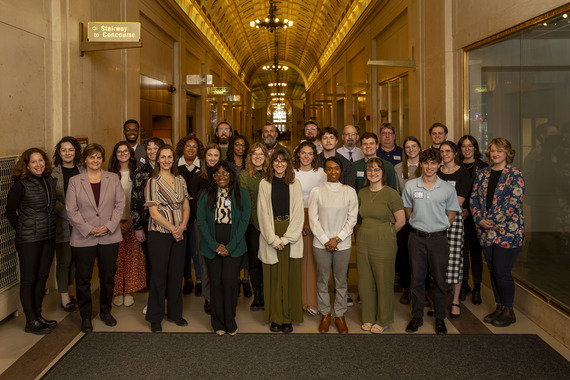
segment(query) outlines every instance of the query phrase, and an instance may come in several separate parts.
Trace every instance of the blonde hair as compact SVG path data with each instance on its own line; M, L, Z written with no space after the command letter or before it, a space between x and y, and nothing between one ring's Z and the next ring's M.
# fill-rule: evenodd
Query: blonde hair
M501 137L497 137L492 140L489 144L486 153L486 155L488 162L492 162L490 156L490 151L493 144L497 148L503 150L506 154L506 160L507 164L511 164L514 160L515 155L516 151L512 147L510 142L505 138Z

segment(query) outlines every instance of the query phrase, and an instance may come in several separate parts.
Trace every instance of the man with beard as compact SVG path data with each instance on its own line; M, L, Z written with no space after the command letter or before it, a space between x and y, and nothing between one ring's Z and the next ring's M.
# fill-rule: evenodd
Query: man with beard
M216 127L215 135L213 141L219 145L221 149L222 155L221 159L226 159L227 150L229 145L229 141L233 134L231 125L227 122L220 122Z
M138 121L133 119L129 119L124 123L123 127L123 131L125 139L129 145L133 150L135 154L135 158L137 162L137 167L139 167L145 163L146 151L143 145L138 144L140 126ZM110 158L108 163L109 167L111 162Z
M278 131L274 124L268 122L264 126L262 130L262 136L263 142L268 151L270 158L277 147L281 147L290 153L289 149L280 144L277 139L278 135Z
M356 146L356 144L359 138L358 130L355 126L351 125L346 125L343 131L342 138L344 142L343 146L336 151L342 155L346 158L351 162L355 162L365 157L361 149Z
M319 139L320 135L320 130L316 122L316 121L311 120L304 122L303 137L303 141L307 141L311 142L315 145L317 149L317 153L321 153L323 149L321 142Z
M396 165L402 161L402 148L396 145L395 142L396 137L395 132L395 128L393 124L389 123L383 123L380 128L379 132L380 136L380 145L377 150L377 156L385 160L389 161L392 165Z
M352 163L347 159L336 151L336 148L338 140L338 131L331 127L325 127L321 136L321 143L323 147L323 151L318 155L321 167L325 168L325 162L327 158L334 156L338 157L341 161L343 165L343 169L339 181L341 183L350 186L356 190L356 178Z

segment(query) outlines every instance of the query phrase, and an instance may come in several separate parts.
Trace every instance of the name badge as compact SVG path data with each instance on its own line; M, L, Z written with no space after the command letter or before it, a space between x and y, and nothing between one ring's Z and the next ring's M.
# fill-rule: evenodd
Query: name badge
M230 199L226 199L224 202L224 207L230 207L231 205L231 201Z
M422 191L414 191L413 194L413 199L424 199L424 192Z
M402 159L401 156L397 156L395 155L393 156L394 160L401 160Z
M364 177L364 171L357 171L356 174L357 177L362 178Z
M456 181L452 180L448 180L450 181L446 181L454 187L456 187Z

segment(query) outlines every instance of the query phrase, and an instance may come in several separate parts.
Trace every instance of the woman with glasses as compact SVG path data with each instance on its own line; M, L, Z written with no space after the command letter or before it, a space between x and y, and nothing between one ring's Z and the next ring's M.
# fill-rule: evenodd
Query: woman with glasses
M130 214L130 204L132 193L133 180L137 165L134 152L126 141L121 141L115 145L111 159L109 171L118 175L125 194L125 200L126 204L120 224L121 231L123 235L123 240L119 244L119 249L117 259L117 267L115 277L115 282L113 303L117 306L123 306L130 307L135 303L132 293L142 290L146 287L145 259L140 245L136 238L135 233L132 227L132 220Z
M254 298L250 307L251 311L264 310L263 285L263 279L262 264L258 257L260 236L257 206L257 201L260 182L265 175L269 164L269 157L264 144L258 143L254 143L248 153L244 170L242 170L239 176L239 183L248 193L251 204L251 212L250 221L245 235L247 248L248 248L243 258L249 260L249 272Z
M182 317L183 306L182 301L181 284L183 277L185 252L186 248L186 228L190 214L190 208L185 180L178 175L177 168L174 164L174 148L169 145L164 145L157 151L157 163L145 189L145 205L149 210L150 217L148 239L149 255L152 268L148 301L148 307L145 319L151 324L151 332L162 332L161 323L165 314L165 302L166 300L167 320L179 326L187 326L188 322Z
M358 199L355 190L351 187L340 183L339 179L343 169L343 165L339 158L333 156L326 159L325 166L327 182L311 189L309 201L309 222L314 235L313 241L309 243L313 246L318 275L318 310L322 316L319 328L319 332L323 333L328 332L331 321L331 310L328 286L331 269L331 265L334 275L335 302L334 306L335 322L339 333L349 333L344 316L347 309L347 275L351 253L351 246L352 232L357 220L358 210Z
M463 257L463 277L459 300L463 302L472 290L472 303L477 305L482 303L480 288L482 280L483 263L482 258L482 249L477 237L477 233L475 224L471 215L468 197L463 204L464 232ZM478 142L472 135L465 135L459 139L458 144L460 150L458 154L460 163L463 168L468 171L471 177L471 187L478 171L489 165L481 159L482 155L479 150ZM471 269L473 280L473 291L468 284L469 276L469 258L471 258Z
M362 312L362 330L380 334L394 321L393 302L393 288L395 273L395 262L397 247L397 240L396 235L405 223L405 215L403 202L398 192L386 185L386 175L382 160L376 157L368 159L365 169L366 183L370 185L363 188L358 194L359 212L362 219L362 223L356 238L357 250L358 288L361 300Z
M249 143L245 137L236 133L230 140L229 142L226 159L229 162L233 164L233 169L238 177L240 173L245 167L246 159L249 149Z
M404 140L402 162L398 163L394 168L398 183L398 190L401 195L407 182L412 179L420 177L422 172L421 166L419 163L419 158L422 148L418 139L411 135ZM410 284L411 286L411 270L409 261L408 240L411 231L409 223L406 223L397 234L398 248L396 259L396 267L399 274L399 284L403 291L399 301L402 304L409 305L411 301Z
M206 258L210 283L211 311L211 325L218 336L227 333L232 336L236 334L238 329L235 319L237 302L239 293L239 284L236 280L239 274L242 261L241 257L247 250L245 239L245 233L249 223L251 208L249 197L246 190L240 187L230 162L222 161L214 167L213 175L209 185L201 195L198 204L197 224L201 233L201 239L200 246L202 255Z
M259 257L263 264L264 293L265 301L265 323L271 323L270 328L272 332L280 332L288 333L293 331L292 322L303 322L300 260L303 254L303 246L302 231L304 218L302 189L299 181L295 179L291 158L288 152L281 148L277 148L271 157L265 178L260 182L257 205L261 236L260 241Z
M513 306L515 291L515 287L511 272L519 252L524 245L525 237L523 213L523 206L525 183L521 172L511 165L516 154L509 141L504 138L495 138L490 143L486 154L491 166L479 171L474 184L470 200L471 212L477 227L477 232L491 276L491 281L497 309L484 318L484 322L491 323L497 327L505 327L516 322Z
M315 261L313 254L313 234L310 226L308 214L309 200L309 195L312 189L326 182L327 177L322 167L321 169L316 147L312 142L304 141L295 149L293 156L293 166L295 170L295 178L300 182L303 193L303 198L305 217L302 233L304 250L301 260L302 286L302 299L303 309L307 311L310 315L315 316L319 314L319 308L317 298L317 273Z
M55 208L56 216L56 243L55 247L56 257L56 276L58 291L61 297L60 307L67 312L75 312L77 309L73 297L71 296L75 275L75 265L72 260L71 248L69 243L71 231L67 214L65 208L65 198L70 178L84 171L81 165L81 146L75 137L67 136L61 139L56 145L53 157L54 165L52 176L57 180L56 187L56 204Z

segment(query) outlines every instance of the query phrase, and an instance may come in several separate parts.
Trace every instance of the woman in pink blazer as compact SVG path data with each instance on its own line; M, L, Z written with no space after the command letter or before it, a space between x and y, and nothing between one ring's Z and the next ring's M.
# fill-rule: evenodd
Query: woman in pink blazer
M100 280L100 318L107 326L116 326L116 321L111 314L111 305L114 288L114 280L119 243L122 239L122 234L119 226L125 205L125 195L118 176L101 169L105 154L104 148L98 144L90 144L84 149L82 158L86 167L86 171L70 179L66 196L66 209L72 229L70 243L74 260L76 264L76 290L79 308L82 319L81 329L85 333L92 332L92 305L90 284L95 260L97 258Z

